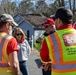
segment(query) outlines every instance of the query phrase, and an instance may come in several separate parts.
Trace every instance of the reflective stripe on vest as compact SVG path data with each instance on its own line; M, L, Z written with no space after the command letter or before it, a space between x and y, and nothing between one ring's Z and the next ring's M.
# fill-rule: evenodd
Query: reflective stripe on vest
M9 64L7 63L3 63L5 64L1 63L0 62L0 67L9 67Z
M3 37L0 43L0 50L2 50L4 43L6 39L8 36L9 35L7 35ZM0 61L2 58L2 51L0 53Z
M59 59L61 56L62 58L62 55L59 50L61 50L62 53L62 46L60 40L56 34L55 32L54 34L52 34L47 37L46 36L47 45L48 43L49 52L52 53L51 55L48 55L52 57L49 59L52 59L53 64L54 63L59 62L63 62L63 59ZM57 39L59 40L56 40ZM52 48L52 46L53 46L53 47ZM51 51L52 52L50 52L50 51Z
M56 38L54 34L49 35L51 36L52 41L54 45L54 50L55 60L56 62L60 62L60 60L59 57L60 59L59 53L60 55L59 51L58 42L57 43Z
M4 62L3 59L4 61L3 55L4 57L4 52L3 54L4 50L3 51L4 42L7 46L7 42L6 44L5 42L9 36L10 35L5 35L2 39L0 43L0 67L9 67L9 66L8 62Z
M68 64L64 65L56 64L52 64L52 68L55 69L60 70L64 70L69 69L76 68L76 64Z

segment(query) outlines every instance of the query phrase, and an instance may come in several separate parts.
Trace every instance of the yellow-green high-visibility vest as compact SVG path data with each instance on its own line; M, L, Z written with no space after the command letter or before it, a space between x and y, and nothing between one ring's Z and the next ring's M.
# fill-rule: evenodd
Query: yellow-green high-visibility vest
M69 29L59 30L55 32L55 33L50 35L47 37L45 37L48 47L49 51L49 58L51 59L52 63L52 75L76 75L76 30L68 28Z
M46 36L44 35L40 38L42 38L42 41L40 42L36 42L35 40L34 45L35 47L40 53L41 45L43 41Z

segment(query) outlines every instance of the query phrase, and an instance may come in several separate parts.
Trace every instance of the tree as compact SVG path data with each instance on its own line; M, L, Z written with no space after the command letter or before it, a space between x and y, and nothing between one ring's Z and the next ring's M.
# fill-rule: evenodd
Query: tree
M64 0L57 0L59 7L65 6L65 4Z
M33 2L32 4L31 0L22 0L24 1L20 1L22 2L20 3L18 8L20 13L31 13L33 9Z
M16 6L16 3L14 2L10 2L10 0L2 0L1 4L0 8L1 7L2 12L0 13L7 13L13 15L14 15L15 10Z
M46 4L45 0L40 0L36 2L35 8L35 12L38 13L46 13L48 9L48 5Z
M69 6L73 13L73 22L76 22L76 0L68 0Z

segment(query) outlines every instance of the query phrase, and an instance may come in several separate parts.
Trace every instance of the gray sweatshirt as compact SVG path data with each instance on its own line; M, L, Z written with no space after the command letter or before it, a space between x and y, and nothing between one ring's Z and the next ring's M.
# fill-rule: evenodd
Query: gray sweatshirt
M22 43L18 43L19 52L18 53L18 57L19 61L24 61L28 60L28 56L30 55L31 51L30 45L29 44L27 40L25 39Z

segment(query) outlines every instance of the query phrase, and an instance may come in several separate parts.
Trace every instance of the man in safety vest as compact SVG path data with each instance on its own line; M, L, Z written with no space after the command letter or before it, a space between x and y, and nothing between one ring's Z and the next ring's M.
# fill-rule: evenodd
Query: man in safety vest
M53 34L51 33L55 32L56 28L55 27L55 22L52 18L48 18L42 25L43 26L45 30L44 34L40 37L38 37L36 41L34 43L35 48L40 52L41 45L44 38L50 34Z
M72 19L73 15L71 10L69 9L64 8L60 8L56 11L55 18L55 23L57 31L52 34L48 36L44 39L40 53L41 59L43 61L47 64L51 59L52 66L51 64L52 75L76 75L76 30L73 28L71 22L72 24Z
M36 40L34 44L37 50L40 52L40 49L43 41L45 37L49 35L50 34L54 33L56 29L55 26L55 21L51 18L49 18L42 24L45 30L45 33L41 36L43 37L40 37ZM42 70L43 75L50 75L51 73L49 69L49 66L45 67L47 66L42 66L45 68L43 69ZM46 72L44 69L46 69L47 68Z
M14 20L12 16L8 14L3 14L1 15L0 16L0 75L20 75L20 71L19 66L17 55L18 50L17 43L15 38L9 35L12 31L12 27L14 26L18 26L17 25Z

